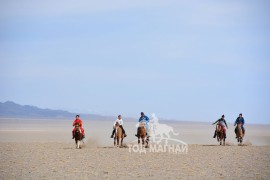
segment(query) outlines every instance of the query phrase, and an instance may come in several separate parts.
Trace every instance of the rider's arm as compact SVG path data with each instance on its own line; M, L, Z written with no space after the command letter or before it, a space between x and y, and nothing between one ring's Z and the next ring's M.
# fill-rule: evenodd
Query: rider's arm
M234 127L237 123L239 118L237 118L234 124Z
M245 121L243 117L241 118L243 118L243 122L242 125L246 124L245 123Z
M145 120L148 121L149 121L149 119L146 115L145 117Z
M114 129L117 121L118 120L116 120L113 125Z
M228 127L225 119L224 122L228 130Z
M219 120L219 118L217 121L212 124L212 125L216 124Z

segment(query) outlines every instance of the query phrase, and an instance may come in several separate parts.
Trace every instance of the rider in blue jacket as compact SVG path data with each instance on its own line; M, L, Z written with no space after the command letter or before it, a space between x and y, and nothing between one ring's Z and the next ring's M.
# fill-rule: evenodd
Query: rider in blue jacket
M242 113L240 113L238 118L236 120L234 126L236 126L236 125L241 123L242 124L241 129L242 127L243 134L245 134L245 128L243 126L245 123L245 121L243 117L242 118ZM235 129L235 133L237 136L237 126Z
M138 121L138 122L145 121L146 121L146 126L147 126L149 122L149 118L143 113L145 112L141 112L141 116ZM139 131L139 126L137 129L137 134L134 135L137 137L138 137Z

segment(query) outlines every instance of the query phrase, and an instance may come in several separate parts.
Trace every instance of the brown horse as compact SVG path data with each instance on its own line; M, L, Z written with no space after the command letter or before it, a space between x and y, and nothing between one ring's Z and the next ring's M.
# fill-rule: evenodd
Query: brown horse
M241 144L242 144L244 133L243 135L242 127L242 123L238 123L240 124L237 124L237 135L236 133L237 141Z
M222 145L222 141L223 139L223 144L225 147L225 135L223 131L222 125L218 124L216 126L217 139L218 143L219 141L221 146Z
M140 125L138 132L138 144L140 144L140 138L142 141L142 145L145 145L146 142L146 146L148 146L149 138L150 137L146 137L146 130L145 123L143 122L141 122Z
M75 128L75 139L76 147L77 149L81 148L80 144L82 140L82 137L83 135L80 129L80 127L78 123L76 123L75 126L76 130Z
M119 140L120 142L120 146L124 145L123 144L124 135L122 131L122 128L120 127L118 122L116 122L115 126L116 130L114 140L114 146L115 146L117 142L117 147L119 147ZM120 140L121 138L121 142Z

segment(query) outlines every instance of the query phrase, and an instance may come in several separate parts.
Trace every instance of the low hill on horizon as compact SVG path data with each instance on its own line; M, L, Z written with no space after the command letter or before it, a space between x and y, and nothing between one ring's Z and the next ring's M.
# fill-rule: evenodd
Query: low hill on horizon
M17 104L11 101L7 101L3 103L1 101L0 104L0 117L3 118L42 118L40 119L49 118L62 119L66 118L70 118L74 119L76 115L76 113L68 112L70 111L61 110L57 110L47 109L49 108L43 109L35 106L27 105L23 105ZM109 116L105 116L93 114L80 114L80 116L83 116L83 119L90 119L101 120L116 119L113 117Z

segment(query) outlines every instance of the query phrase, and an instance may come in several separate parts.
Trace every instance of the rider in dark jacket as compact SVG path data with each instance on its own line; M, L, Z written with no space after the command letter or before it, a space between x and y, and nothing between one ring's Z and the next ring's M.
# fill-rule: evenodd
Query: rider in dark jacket
M217 123L222 126L222 127L224 134L225 139L226 137L226 131L225 124L228 130L228 127L225 119L223 118L226 116L222 115L223 116L211 125L213 125ZM216 129L213 137L214 138L216 138Z
M242 113L240 113L238 118L236 120L234 126L236 126L236 125L241 123L242 124L241 129L242 127L243 134L245 134L245 128L243 126L245 123L245 121L243 117L242 118ZM235 133L237 136L237 126L235 129Z

